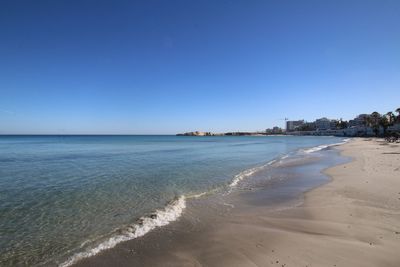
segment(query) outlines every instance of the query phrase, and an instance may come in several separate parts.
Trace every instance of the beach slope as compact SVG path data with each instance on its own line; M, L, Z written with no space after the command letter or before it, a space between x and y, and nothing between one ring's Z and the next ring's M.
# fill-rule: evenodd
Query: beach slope
M270 256L274 253L276 260L269 263L279 263L284 266L400 266L400 146L388 144L377 140L355 139L340 147L342 154L353 159L350 163L333 167L324 172L333 179L330 183L306 193L304 202L302 206L280 212L276 212L269 215L266 221L270 228L269 235L273 238L273 242L267 242L275 249L268 252ZM265 264L258 262L260 266Z
M245 212L220 229L212 236L222 244L212 246L220 249L219 254L210 250L207 256L201 262L211 266L346 266L350 267L385 266L400 267L400 146L386 143L375 139L355 139L339 147L342 155L353 158L351 162L328 169L324 172L332 178L331 182L306 193L303 204L293 208L263 212L259 207Z

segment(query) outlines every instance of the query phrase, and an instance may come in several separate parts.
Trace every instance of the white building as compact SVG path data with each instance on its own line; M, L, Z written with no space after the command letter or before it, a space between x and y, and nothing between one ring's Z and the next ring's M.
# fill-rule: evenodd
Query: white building
M315 122L316 127L317 131L323 131L330 130L331 128L331 120L328 119L324 117L323 118L317 119Z
M368 114L361 114L359 115L355 118L354 119L349 121L349 127L350 127L357 126L355 127L361 126L365 126L366 121L369 116Z
M288 132L297 130L296 129L296 128L304 124L304 120L300 120L296 121L287 121L286 124L286 131Z

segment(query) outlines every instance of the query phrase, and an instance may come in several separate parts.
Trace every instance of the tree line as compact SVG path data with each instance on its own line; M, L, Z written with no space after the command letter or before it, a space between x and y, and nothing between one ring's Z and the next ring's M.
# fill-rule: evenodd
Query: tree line
M381 114L377 112L373 112L367 116L366 117L364 121L364 125L372 128L376 136L378 136L380 127L382 127L384 135L386 136L392 134L396 134L394 133L388 133L387 129L391 126L392 126L397 123L400 123L400 108L397 108L394 112L390 111L385 114ZM395 111L398 115L396 117Z

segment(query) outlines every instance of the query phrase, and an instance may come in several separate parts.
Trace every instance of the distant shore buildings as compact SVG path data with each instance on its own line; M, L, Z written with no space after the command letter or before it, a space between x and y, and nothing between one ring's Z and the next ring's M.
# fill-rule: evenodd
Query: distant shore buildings
M296 129L304 124L304 120L299 120L295 121L286 121L286 131L292 131L296 130Z
M268 128L264 131L254 132L238 132L216 133L195 131L176 135L181 136L244 136L248 135L252 136L267 135L304 135L327 136L346 136L350 137L363 136L377 136L400 135L400 107L394 112L398 113L397 117L392 111L382 115L377 112L374 112L370 114L361 114L354 118L348 121L342 120L331 119L324 117L317 119L312 122L307 122L304 120L286 120L286 130L279 127Z
M205 132L195 131L193 132L188 132L181 134L177 134L177 136L212 136L217 134L213 134L210 132Z
M266 134L269 135L275 135L284 134L285 131L281 128L276 126L271 129L266 129Z
M400 109L395 110L399 115L396 117L392 111L382 115L377 112L373 112L372 114L361 114L349 121L329 119L325 117L317 119L313 122L305 122L304 120L286 121L286 134L295 135L312 135L347 136L351 137L358 136L377 136L396 135L400 133Z

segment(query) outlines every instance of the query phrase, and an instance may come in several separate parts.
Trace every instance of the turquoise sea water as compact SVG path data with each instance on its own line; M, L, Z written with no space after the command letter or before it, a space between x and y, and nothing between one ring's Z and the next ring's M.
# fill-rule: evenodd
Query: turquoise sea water
M249 178L251 169L265 164L296 150L341 142L343 139L332 137L294 137L290 136L250 137L188 137L166 136L0 136L0 266L67 265L82 257L90 256L119 242L141 236L156 227L164 225L178 218L185 208L185 199L214 189L223 190L231 190L243 178Z

